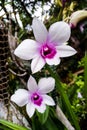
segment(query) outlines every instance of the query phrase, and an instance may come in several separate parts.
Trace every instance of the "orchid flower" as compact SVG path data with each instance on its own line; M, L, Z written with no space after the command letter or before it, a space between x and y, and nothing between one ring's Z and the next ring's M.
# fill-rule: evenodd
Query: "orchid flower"
M58 22L55 23L51 25L48 32L45 26L39 19L35 18L34 17L32 25L33 31L36 41L35 40L27 39L23 41L22 42L16 49L14 53L14 54L20 58L21 58L25 60L31 60L32 58L31 67L32 73L35 73L39 71L43 68L46 63L49 65L58 65L60 62L60 57L66 57L74 55L76 53L75 49L74 49L68 45L65 44L67 44L66 41L68 41L70 36L71 30L70 31L70 26L66 23L62 21Z
M26 109L27 113L29 116L30 117L32 117L35 111L35 108L38 112L43 113L44 113L44 112L46 109L46 105L54 106L55 104L54 100L49 96L46 94L50 92L54 89L55 84L55 80L51 77L47 78L41 78L38 83L38 86L35 80L31 75L30 77L27 84L28 90L22 89L18 89L11 97L11 101L15 102L18 106L22 107L22 106L26 105Z

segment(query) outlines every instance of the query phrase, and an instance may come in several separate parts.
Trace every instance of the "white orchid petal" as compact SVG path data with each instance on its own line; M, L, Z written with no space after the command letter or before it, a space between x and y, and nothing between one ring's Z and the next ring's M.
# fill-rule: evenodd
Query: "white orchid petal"
M41 70L45 64L45 63L44 59L40 56L37 56L37 57L33 59L31 63L31 67L32 73L35 73Z
M35 109L34 105L30 102L26 105L26 110L29 117L31 118L33 115L35 111Z
M23 89L19 89L15 92L16 93L11 96L11 101L15 102L17 105L21 107L27 104L28 102L28 98L29 94L27 90Z
M32 26L34 34L35 37L37 42L42 43L46 42L48 33L46 27L44 25L39 19L35 18L33 20Z
M70 27L68 24L62 21L58 22L57 22L51 25L49 29L49 39L51 43L57 43L55 44L60 45L64 43L69 40L71 32Z
M48 58L45 59L47 64L50 65L56 65L60 64L60 59L57 53L53 58L50 59Z
M76 50L70 46L68 45L60 45L62 46L58 46L56 47L58 52L59 57L66 57L71 56L75 54L76 54Z
M39 106L35 105L35 108L39 111L37 112L44 113L46 109L46 105L45 104L41 104L41 106Z
M37 48L38 44L33 40L27 39L23 41L22 41L20 45L19 43L19 46L15 49L14 54L20 58L25 60L29 60L35 57L37 54L38 53Z
M30 92L36 91L37 89L37 84L35 79L31 76L30 77L28 81L27 86Z
M40 92L43 93L47 93L51 92L54 88L55 86L55 82L54 78L50 77L48 78L41 78L38 83L38 87Z
M43 95L44 102L43 100L43 102L48 105L53 106L55 105L55 103L53 99L49 96L47 95Z

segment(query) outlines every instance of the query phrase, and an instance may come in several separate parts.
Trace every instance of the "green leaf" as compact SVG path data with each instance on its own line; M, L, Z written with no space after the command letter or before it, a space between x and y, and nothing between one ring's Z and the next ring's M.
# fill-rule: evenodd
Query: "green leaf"
M21 126L8 121L0 119L0 123L3 125L8 127L13 130L31 130L31 129L24 127Z
M45 124L46 128L49 130L61 130L59 125L58 125L49 117ZM62 129L63 130L63 126Z
M37 118L37 116L33 116L32 121L32 130L47 130L39 121Z
M37 112L38 117L40 122L42 123L40 124L44 124L46 121L48 117L49 111L49 106L47 106L45 112L42 114Z
M9 128L0 124L0 130L13 130Z
M87 102L87 45L85 45L85 57L84 61L85 59L84 70L84 83L83 92L85 93L83 93L86 100L86 104Z
M78 123L77 118L73 111L71 107L70 101L69 101L68 97L63 89L62 84L61 84L59 76L56 72L54 73L52 69L46 64L46 67L49 72L50 72L51 76L55 79L56 83L56 87L57 89L60 93L62 98L67 111L67 112L72 120L73 123L76 129L76 130L80 130L80 127Z

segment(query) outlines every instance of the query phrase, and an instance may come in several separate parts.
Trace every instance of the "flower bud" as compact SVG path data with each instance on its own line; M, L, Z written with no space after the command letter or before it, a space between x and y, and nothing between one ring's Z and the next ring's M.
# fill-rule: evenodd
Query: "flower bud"
M87 18L87 10L80 10L75 12L71 15L70 22L71 27L74 27L75 28L80 21L86 18Z

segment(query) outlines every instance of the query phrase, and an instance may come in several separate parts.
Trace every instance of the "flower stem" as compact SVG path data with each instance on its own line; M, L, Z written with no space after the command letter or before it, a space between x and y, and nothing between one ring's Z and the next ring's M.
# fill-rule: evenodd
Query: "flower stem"
M71 107L70 101L69 100L64 90L63 89L63 88L59 79L60 79L58 74L53 72L53 71L46 63L46 69L50 72L51 76L55 79L56 83L56 87L57 89L60 93L66 108L66 110L72 120L74 127L75 125L76 130L80 130L79 123L78 125L77 119Z

